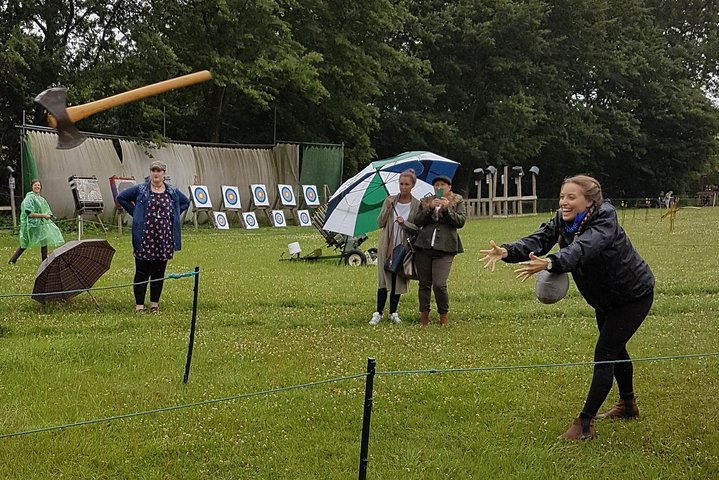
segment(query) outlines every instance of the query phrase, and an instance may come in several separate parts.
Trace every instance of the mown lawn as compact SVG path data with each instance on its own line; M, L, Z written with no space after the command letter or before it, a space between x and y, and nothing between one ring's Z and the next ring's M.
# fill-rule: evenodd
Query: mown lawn
M86 293L65 303L43 306L26 297L0 298L0 435L128 414L362 374L369 356L377 360L368 479L496 478L541 479L680 478L719 479L719 356L637 362L634 369L641 418L631 422L599 422L597 441L567 444L556 439L582 407L591 375L591 366L576 366L426 373L430 370L559 364L591 361L596 334L593 314L572 285L569 296L554 306L541 305L533 296L533 284L514 281L511 267L504 265L492 274L482 269L478 260L490 239L507 242L532 231L548 214L536 217L473 220L460 232L467 252L456 258L450 279L450 327L417 328L416 283L400 304L401 325L367 326L376 297L376 267L345 268L332 259L313 263L278 260L290 242L299 241L305 253L324 244L316 230L300 228L220 231L187 227L183 233L184 248L169 265L169 272L182 273L201 267L198 324L190 383L182 384L192 303L192 278L166 281L160 316L134 315L131 288L96 291L99 311ZM357 478L365 378L359 377L268 394L46 432L0 438L0 478L289 479ZM719 209L680 209L672 234L656 209L622 214L625 229L657 277L656 302L650 315L629 346L635 359L719 352L719 298L716 233L719 229ZM1 265L2 294L31 292L40 253L28 251L15 266ZM96 286L124 285L132 282L133 266L129 234L104 234L117 250L113 265ZM0 233L0 253L7 259L17 244L15 235ZM376 232L362 247L377 246ZM613 390L606 406L616 401Z

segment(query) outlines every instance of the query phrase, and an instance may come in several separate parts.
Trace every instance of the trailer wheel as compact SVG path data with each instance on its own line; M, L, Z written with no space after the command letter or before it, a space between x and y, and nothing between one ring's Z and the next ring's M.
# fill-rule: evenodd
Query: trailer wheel
M345 263L346 265L355 267L367 264L367 259L365 254L359 250L351 250L345 254Z
M377 259L378 249L374 247L367 249L368 262L369 261L373 262L371 263L376 263Z

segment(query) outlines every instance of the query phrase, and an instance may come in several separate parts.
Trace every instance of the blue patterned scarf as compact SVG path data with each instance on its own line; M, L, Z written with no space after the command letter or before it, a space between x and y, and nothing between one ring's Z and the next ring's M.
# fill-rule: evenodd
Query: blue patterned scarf
M578 214L577 214L572 224L570 225L565 225L564 227L565 233L572 234L576 233L580 226L582 221L588 213L588 210L586 210Z

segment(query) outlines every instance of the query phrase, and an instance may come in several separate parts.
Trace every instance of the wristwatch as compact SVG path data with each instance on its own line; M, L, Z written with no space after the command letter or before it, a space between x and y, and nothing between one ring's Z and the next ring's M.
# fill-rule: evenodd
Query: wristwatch
M545 260L547 261L547 265L546 269L547 271L551 271L553 264L552 259L548 257Z

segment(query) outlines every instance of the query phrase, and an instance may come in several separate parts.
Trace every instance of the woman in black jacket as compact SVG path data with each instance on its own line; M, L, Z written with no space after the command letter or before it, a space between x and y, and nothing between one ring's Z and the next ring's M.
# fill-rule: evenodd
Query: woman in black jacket
M561 438L568 440L582 440L595 438L594 418L611 390L614 378L617 382L620 400L612 409L597 418L636 418L639 414L633 391L633 367L625 346L649 313L653 301L654 277L648 266L639 255L618 223L615 208L608 202L604 202L600 184L594 178L581 175L565 179L562 186L557 214L534 233L513 243L499 246L492 240L490 250L481 250L486 256L481 259L493 271L498 260L523 265L514 272L522 281L543 270L555 273L571 272L580 293L595 310L599 334L594 355L595 363L591 385L585 404L579 416ZM538 257L548 253L557 242L561 249L543 258Z

